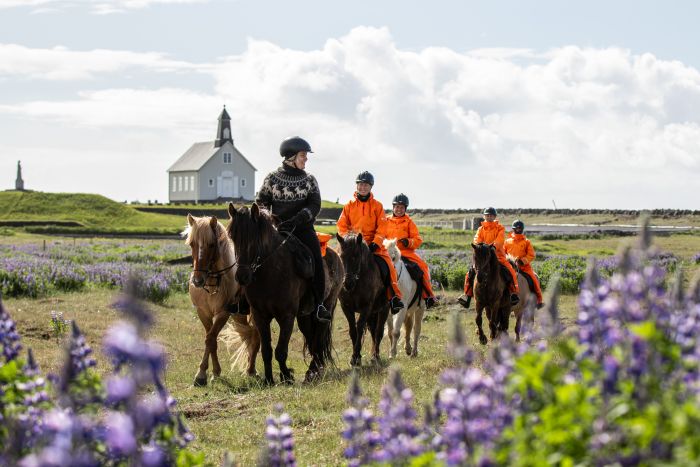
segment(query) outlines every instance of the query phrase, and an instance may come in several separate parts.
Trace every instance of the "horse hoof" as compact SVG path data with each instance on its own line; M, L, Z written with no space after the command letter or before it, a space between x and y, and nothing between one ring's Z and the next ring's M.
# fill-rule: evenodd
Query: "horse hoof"
M362 358L360 357L353 357L352 359L351 357L350 365L353 367L360 367L362 363L361 364Z
M486 336L484 334L483 336L479 336L479 340L482 345L486 345L488 342L488 340Z
M280 373L280 381L284 384L288 385L292 385L294 382L294 376L290 373L289 373L285 375L284 373Z
M193 384L195 387L203 387L207 386L208 382L206 376L202 378L198 377L197 377L194 379Z
M308 370L306 373L305 378L303 382L306 383L311 383L318 379L320 377L320 373L321 372L317 371Z
M407 346L405 349L407 355L410 356L412 355L412 350L411 346Z
M418 356L418 352L417 350L413 350L415 351L411 352L410 357L412 358L416 358Z

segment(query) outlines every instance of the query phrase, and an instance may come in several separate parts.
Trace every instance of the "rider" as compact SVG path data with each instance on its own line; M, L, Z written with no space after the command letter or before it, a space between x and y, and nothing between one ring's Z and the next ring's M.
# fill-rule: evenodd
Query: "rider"
M510 291L510 299L511 305L516 305L519 301L517 276L515 270L507 259L504 248L505 236L505 229L496 218L498 213L494 207L488 207L483 212L485 220L478 229L473 241L475 243L483 243L495 245L497 258L500 264L506 267L512 278L509 285ZM473 284L475 273L474 269L470 269L468 274L465 278L464 289L464 294L458 298L459 303L468 309L473 293Z
M529 239L525 237L524 233L525 224L520 220L515 220L512 225L512 230L504 245L505 252L515 258L520 272L528 275L532 280L534 285L537 298L537 309L544 307L539 279L532 268L531 263L535 257L535 251Z
M313 152L308 142L299 136L284 139L278 149L284 161L280 167L266 176L255 200L256 204L267 209L281 221L277 227L280 232L287 232L292 234L308 247L314 262L314 274L312 282L312 288L316 306L316 316L318 320L326 322L332 320L332 315L323 304L325 293L325 276L319 240L313 227L315 218L319 213L321 205L321 198L318 184L315 177L304 170L309 154Z
M432 289L429 269L425 261L414 251L424 242L415 223L406 212L409 203L409 199L405 194L401 193L393 198L393 215L387 219L385 233L387 238L394 238L398 239L397 245L401 252L402 257L407 259L417 264L423 272L423 297L425 300L427 310L437 304L437 300Z
M361 233L368 244L371 252L380 257L385 261L389 269L391 285L390 297L390 306L393 314L397 313L405 306L401 300L401 293L399 288L397 275L391 258L383 245L386 216L382 204L374 198L371 192L374 182L373 174L363 170L356 178L356 191L353 199L346 204L337 222L338 234L344 237L350 232Z

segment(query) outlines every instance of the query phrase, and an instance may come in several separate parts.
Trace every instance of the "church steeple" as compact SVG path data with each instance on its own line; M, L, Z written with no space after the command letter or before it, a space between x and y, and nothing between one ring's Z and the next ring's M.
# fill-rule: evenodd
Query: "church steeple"
M17 177L15 183L15 189L19 191L23 191L24 189L24 182L22 178L21 167L20 161L18 161L17 168Z
M230 123L231 119L224 104L223 110L218 119L218 123L217 134L215 142L215 147L219 147L223 145L226 141L233 143L233 141Z

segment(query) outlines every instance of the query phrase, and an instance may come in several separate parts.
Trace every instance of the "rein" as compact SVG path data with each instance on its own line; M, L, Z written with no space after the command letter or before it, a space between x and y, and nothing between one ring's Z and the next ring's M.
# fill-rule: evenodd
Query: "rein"
M210 295L214 295L218 293L222 278L225 272L233 268L239 261L234 261L231 265L222 269L215 271L211 271L208 269L204 270L200 269L195 269L194 272L203 272L205 275L205 282L202 288L204 290ZM208 284L210 277L216 280L215 284ZM214 287L214 292L210 291L207 287Z
M240 262L240 256L238 256L234 264L239 263L241 267L248 267L251 271L251 275L254 275L256 271L262 267L281 247L285 245L293 233L297 226L294 226L291 231L287 232L277 232L281 235L286 235L286 238L276 247L263 259L261 259L261 254L256 255L255 259L248 265Z

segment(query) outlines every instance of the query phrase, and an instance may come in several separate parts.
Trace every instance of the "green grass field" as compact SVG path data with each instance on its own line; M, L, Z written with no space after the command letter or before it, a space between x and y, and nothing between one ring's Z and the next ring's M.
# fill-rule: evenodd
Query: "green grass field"
M310 386L298 382L292 386L263 387L257 379L247 378L227 367L228 353L222 349L223 378L204 388L196 388L191 385L203 351L203 328L196 317L187 295L177 293L163 306L152 306L157 320L152 337L165 346L169 359L165 382L187 419L188 425L196 437L193 448L205 453L208 462L219 465L225 451L231 451L242 465L254 464L263 435L264 421L276 403L281 402L292 418L299 465L342 465L342 413L346 406L345 398L350 372L350 345L345 318L338 308L334 324L334 341L337 369L328 372L324 380ZM5 305L16 322L24 346L33 348L43 372L58 372L62 356L61 347L51 333L50 310L64 312L64 318L76 320L97 355L99 372L108 371L107 361L100 353L100 341L106 330L117 318L117 312L109 307L115 296L113 292L99 290L77 294L64 294L41 300L7 299ZM378 368L365 365L361 371L361 384L366 393L375 404L386 376L388 365L398 365L408 386L414 391L417 411L430 400L442 370L450 366L451 361L446 352L452 314L458 312L470 343L479 352L485 349L476 341L473 309L467 312L454 303L455 293L447 298L448 304L438 307L426 315L417 359L412 359L402 353L393 361L388 360L389 340L385 337L382 346L384 365ZM301 334L295 331L290 348L291 365L300 381L306 369L301 352ZM575 318L575 299L572 295L561 298L562 321L570 330ZM367 335L363 355L368 358L370 339ZM262 374L262 361L258 359L258 372ZM278 371L275 363L275 375L278 380Z

